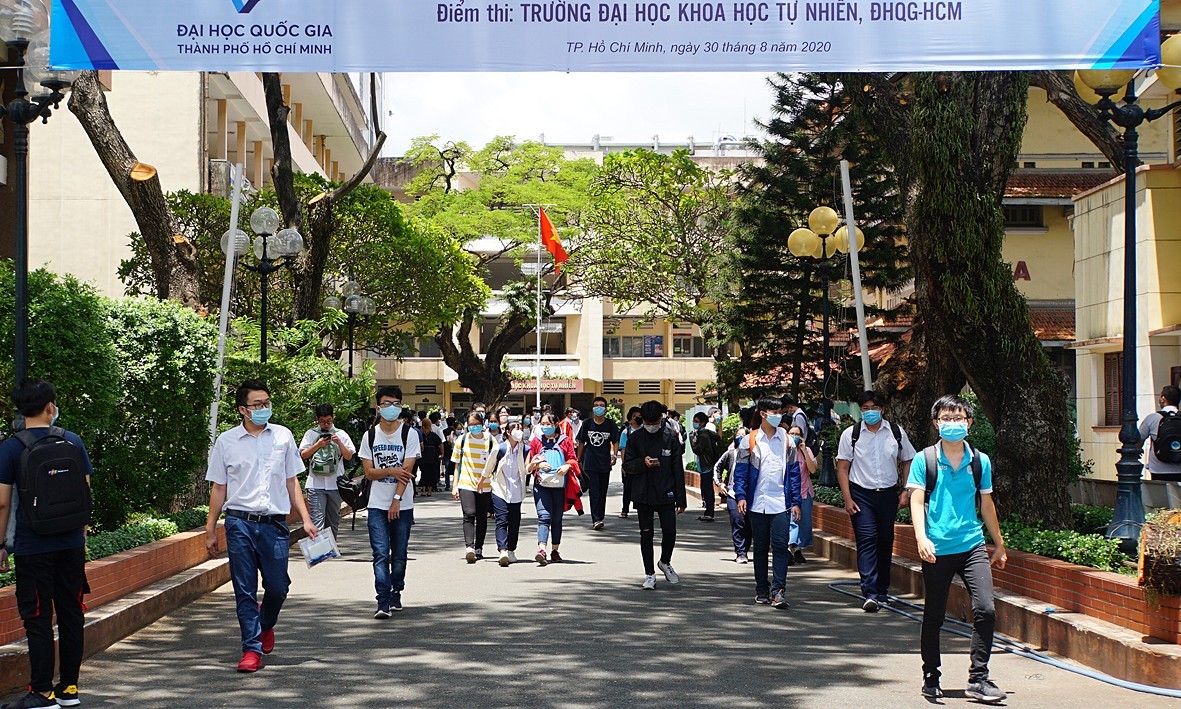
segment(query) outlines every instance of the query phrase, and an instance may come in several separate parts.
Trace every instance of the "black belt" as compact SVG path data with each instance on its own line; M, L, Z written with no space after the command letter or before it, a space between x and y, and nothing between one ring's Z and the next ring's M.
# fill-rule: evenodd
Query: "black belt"
M253 513L231 509L227 509L224 514L228 517L233 517L243 519L247 521L259 523L273 523L286 524L287 519L287 515L279 514L272 515Z
M880 493L885 492L897 493L899 489L898 485L882 488L869 488L861 486L855 483L850 483L852 487L855 487L863 491Z

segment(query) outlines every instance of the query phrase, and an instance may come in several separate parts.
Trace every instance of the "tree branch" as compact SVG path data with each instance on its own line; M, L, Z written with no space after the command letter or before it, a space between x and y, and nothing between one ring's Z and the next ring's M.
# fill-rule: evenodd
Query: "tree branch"
M1030 84L1046 91L1049 100L1070 120L1073 125L1101 151L1115 169L1124 164L1122 142L1118 132L1095 108L1080 97L1073 83L1072 74L1068 71L1036 71L1030 75Z

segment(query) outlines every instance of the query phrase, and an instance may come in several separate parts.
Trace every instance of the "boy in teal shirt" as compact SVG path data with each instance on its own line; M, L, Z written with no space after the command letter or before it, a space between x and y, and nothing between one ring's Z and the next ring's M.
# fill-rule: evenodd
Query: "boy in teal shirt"
M1007 697L989 678L988 666L995 627L995 614L991 565L1004 569L1007 558L992 497L992 473L990 459L982 452L973 450L964 440L972 423L972 406L959 396L948 395L939 399L932 408L932 421L939 434L939 443L926 449L913 459L907 485L911 492L910 505L924 579L925 601L921 635L921 651L924 679L922 694L929 699L943 696L940 686L940 635L951 585L957 574L963 581L971 598L974 619L970 650L971 661L966 696L991 704ZM981 518L996 546L990 560L984 541ZM929 460L937 468L931 485L928 480Z

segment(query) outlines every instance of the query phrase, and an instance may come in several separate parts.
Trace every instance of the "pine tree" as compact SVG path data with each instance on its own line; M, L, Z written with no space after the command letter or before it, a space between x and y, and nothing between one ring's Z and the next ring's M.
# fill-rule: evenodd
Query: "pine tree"
M728 397L774 389L813 399L820 396L822 295L816 259L798 259L788 252L787 239L792 230L806 225L811 209L827 205L844 214L840 180L840 160L850 160L855 219L867 238L860 256L863 289L902 287L911 275L901 237L902 207L896 182L870 132L863 131L844 87L833 74L780 74L768 78L776 96L770 121L759 125L769 136L752 144L764 161L743 166L743 187L737 210L737 228L733 231L729 272L736 296L725 308L728 338L740 345L741 356L719 367L719 382ZM845 332L856 325L853 308L842 308L839 296L830 302L831 332ZM827 388L829 396L862 388L859 382L842 376L842 387L831 380ZM851 279L848 256L838 259L833 279ZM840 369L842 352L834 348L834 373ZM854 357L846 368L861 377ZM754 387L742 384L751 375L761 382Z

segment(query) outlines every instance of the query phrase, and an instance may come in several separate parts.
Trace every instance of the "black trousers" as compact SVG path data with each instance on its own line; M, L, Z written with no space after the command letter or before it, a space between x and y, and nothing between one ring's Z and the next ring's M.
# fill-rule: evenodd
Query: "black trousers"
M23 621L28 641L30 669L30 690L37 692L52 691L55 660L53 618L56 613L59 634L60 678L62 686L77 685L83 652L83 638L84 616L83 595L89 591L85 575L85 547L16 557L16 595L19 615Z
M712 469L703 472L699 472L701 497L705 511L705 516L713 517L715 513L715 499L713 475Z
M851 517L856 544L858 565L863 596L882 602L886 601L890 584L892 551L894 536L894 527L898 506L898 492L894 489L875 491L851 484L851 496L861 511Z
M604 521L606 500L608 493L610 481L611 469L602 470L587 469L587 475L589 482L589 491L591 518L592 522Z
M482 549L486 535L488 523L488 518L492 503L492 492L479 493L469 490L459 489L461 508L463 516L463 528L466 547Z
M973 632L970 644L970 657L969 682L987 679L995 626L995 613L992 576L986 546L982 543L970 551L937 557L934 563L923 562L922 567L924 581L925 597L921 636L921 652L924 676L940 677L940 637L950 588L954 577L958 575L966 586L971 599L973 614Z
M654 518L659 517L662 538L660 562L670 564L676 540L676 513L674 505L653 506L636 503L636 508L640 527L641 553L646 575L655 575L654 552Z
M631 506L632 486L634 476L627 474L625 471L622 476L623 489L622 502L622 512L626 514Z

